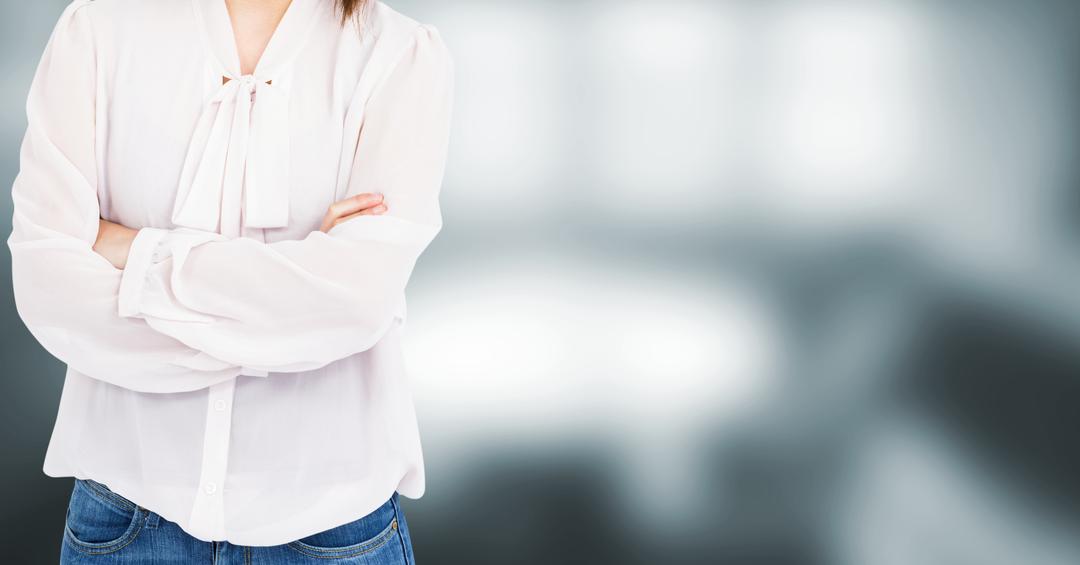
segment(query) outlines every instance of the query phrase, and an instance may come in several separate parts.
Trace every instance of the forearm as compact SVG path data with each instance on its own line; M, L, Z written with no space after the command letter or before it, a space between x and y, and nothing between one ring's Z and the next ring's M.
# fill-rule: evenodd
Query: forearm
M122 317L141 318L157 330L216 357L238 365L276 372L306 371L369 348L381 338L395 317L403 317L404 289L417 257L439 228L387 216L363 216L341 224L329 233L314 231L303 239L265 243L247 238L228 239L215 233L142 228L134 242L120 285L118 311Z

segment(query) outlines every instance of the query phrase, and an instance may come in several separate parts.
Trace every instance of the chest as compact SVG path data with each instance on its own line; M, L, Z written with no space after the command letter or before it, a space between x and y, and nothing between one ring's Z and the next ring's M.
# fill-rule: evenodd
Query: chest
M150 40L143 34L137 46L120 45L102 74L98 112L99 201L105 218L133 227L176 227L170 222L190 142L197 131L201 117L223 84L221 70L210 54L183 34L165 33ZM329 205L344 195L339 185L348 145L358 132L347 131L346 118L362 65L342 64L335 57L335 44L315 37L291 64L278 68L272 81L287 89L286 118L288 137L288 175L289 222L287 227L266 229L264 240L300 238L317 228ZM252 131L253 142L260 133Z

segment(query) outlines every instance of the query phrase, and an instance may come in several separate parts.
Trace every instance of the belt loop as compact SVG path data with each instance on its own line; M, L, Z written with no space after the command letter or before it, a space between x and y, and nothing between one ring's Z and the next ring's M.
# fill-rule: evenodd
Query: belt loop
M160 516L156 512L152 511L141 506L138 506L139 510L146 513L145 523L145 527L149 529L155 529L159 526Z

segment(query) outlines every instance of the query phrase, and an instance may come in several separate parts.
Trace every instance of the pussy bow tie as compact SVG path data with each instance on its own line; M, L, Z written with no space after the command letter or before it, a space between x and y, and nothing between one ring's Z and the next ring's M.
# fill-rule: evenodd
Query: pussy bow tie
M248 75L222 77L223 83L203 109L187 151L172 212L172 221L176 224L235 237L240 235L241 227L266 228L286 226L289 218L289 166L288 91L275 81Z

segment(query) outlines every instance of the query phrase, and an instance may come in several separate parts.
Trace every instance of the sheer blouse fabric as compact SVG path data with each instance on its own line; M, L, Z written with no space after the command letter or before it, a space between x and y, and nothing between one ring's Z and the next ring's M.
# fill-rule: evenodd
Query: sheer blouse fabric
M404 291L417 259L443 226L438 200L449 138L454 78L452 57L435 27L415 21L380 2L367 3L363 29L340 24L331 0L292 0L253 73L241 74L225 0L74 0L61 13L36 70L26 104L28 122L13 194L12 279L18 313L34 337L67 367L59 408L43 469L47 475L93 479L183 527L196 538L248 545L281 544L356 519L384 503L395 490L414 499L424 491L423 462L402 347L406 311ZM318 227L330 203L363 192L383 192L389 211L383 215L352 218L323 233ZM124 269L117 269L94 250L99 217L139 229Z

